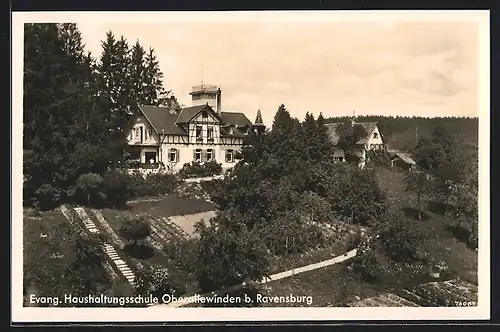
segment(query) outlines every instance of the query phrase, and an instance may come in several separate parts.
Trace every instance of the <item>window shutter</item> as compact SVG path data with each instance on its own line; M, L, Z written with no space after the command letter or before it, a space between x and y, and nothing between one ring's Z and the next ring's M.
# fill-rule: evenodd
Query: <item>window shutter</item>
M193 152L193 161L197 160L196 159L196 149L194 149Z
M174 161L179 162L180 158L180 150L178 149L176 149L176 160Z
M202 150L201 153L201 160L202 162L206 161L207 157L206 156L206 150Z

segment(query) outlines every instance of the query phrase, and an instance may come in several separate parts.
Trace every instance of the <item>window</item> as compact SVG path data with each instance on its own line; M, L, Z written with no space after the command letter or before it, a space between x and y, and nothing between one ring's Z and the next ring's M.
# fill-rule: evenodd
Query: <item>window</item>
M378 134L376 131L373 135L373 138L376 139L378 138Z
M201 140L202 138L202 126L196 126L196 138L197 140Z
M170 149L169 152L168 156L170 164L171 163L176 163L178 160L178 153L177 149Z
M149 128L147 131L147 137L151 137L152 135L152 129Z
M194 152L194 161L197 162L201 162L202 154L202 150L200 149L195 149Z
M156 152L145 152L145 159L146 163L152 163L150 164L156 163Z
M213 160L213 150L211 149L207 149L206 154L206 161L209 162Z
M228 149L227 151L226 149L225 161L228 163L232 163L234 160L233 151L232 149Z
M214 128L210 126L207 129L207 138L209 141L213 141L214 137L213 138Z

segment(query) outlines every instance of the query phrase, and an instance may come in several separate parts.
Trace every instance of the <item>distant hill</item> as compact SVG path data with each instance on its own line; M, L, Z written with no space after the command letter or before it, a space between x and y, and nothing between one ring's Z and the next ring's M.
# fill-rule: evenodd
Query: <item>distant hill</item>
M426 137L430 135L436 126L442 126L461 143L470 147L478 147L478 118L454 117L440 117L432 118L416 117L358 116L355 121L364 122L377 122L382 135L389 147L404 150L412 150L418 137ZM350 121L351 117L343 116L345 117L334 117L325 119L327 123L335 122Z

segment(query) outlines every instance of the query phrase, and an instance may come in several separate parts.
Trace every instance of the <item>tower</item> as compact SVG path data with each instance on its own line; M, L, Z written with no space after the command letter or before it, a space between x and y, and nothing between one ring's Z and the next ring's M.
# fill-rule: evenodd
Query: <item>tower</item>
M209 85L203 84L197 85L192 87L190 94L192 98L192 106L195 106L207 104L213 108L218 112L222 111L221 110L221 95L222 93L220 88L215 85Z
M256 118L253 125L253 128L256 134L262 134L265 130L266 127L263 121L260 109L257 112Z

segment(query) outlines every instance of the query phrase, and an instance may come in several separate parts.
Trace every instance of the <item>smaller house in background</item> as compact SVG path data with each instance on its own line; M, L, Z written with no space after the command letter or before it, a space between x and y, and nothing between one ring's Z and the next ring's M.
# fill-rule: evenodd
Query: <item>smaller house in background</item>
M405 170L412 170L416 167L416 163L413 159L410 154L406 152L402 152L398 150L388 150L391 160L391 165L392 167L396 167Z
M366 132L367 137L360 138L356 145L355 155L360 158L359 166L364 168L367 158L367 151L380 151L385 149L385 144L379 130L377 122L356 122L352 119L351 126L359 125L363 127ZM341 123L327 123L326 125L329 136L333 144L336 146L340 138L339 133L337 129ZM345 161L345 152L337 147L334 154L334 162L340 162Z

